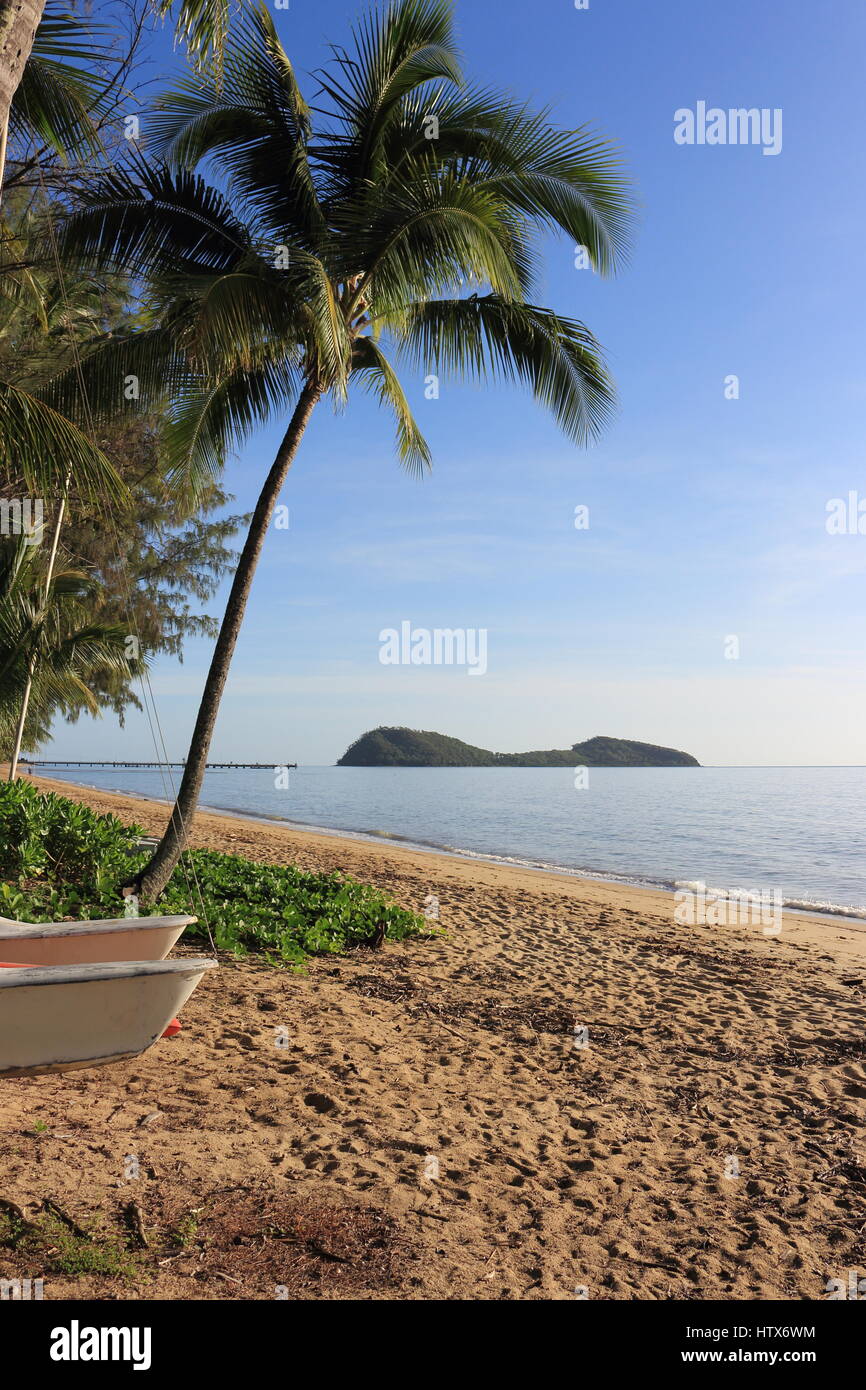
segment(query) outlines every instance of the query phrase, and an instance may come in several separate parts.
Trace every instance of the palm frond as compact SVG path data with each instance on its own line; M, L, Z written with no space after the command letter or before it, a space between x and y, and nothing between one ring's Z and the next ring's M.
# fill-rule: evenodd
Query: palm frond
M357 338L354 347L352 374L367 390L375 393L379 403L391 407L395 420L398 457L409 472L417 477L432 466L432 457L429 447L414 418L396 373L379 346L368 336Z
M44 498L53 495L67 472L84 494L96 497L120 498L123 494L123 484L109 459L73 421L34 395L8 383L0 383L0 470L12 476L22 476L31 492Z
M175 15L176 34L179 40L184 43L195 60L201 65L214 64L218 70L222 61L233 15L239 12L242 7L241 0L156 0L156 12L162 16Z
M92 421L98 425L130 410L156 414L195 372L178 348L179 325L169 322L131 333L126 337L113 334L100 335L85 346L79 361L45 377L38 388L38 398L75 425L86 429Z
M489 378L521 381L531 389L536 400L550 410L564 432L579 444L586 444L600 433L616 406L614 388L603 363L599 345L585 325L536 306L511 302L495 295L410 305L395 333L399 347L417 367L455 372L466 379L481 381Z
M102 147L97 127L98 120L108 109L105 81L99 76L99 70L108 53L108 44L94 45L94 38L109 38L107 27L85 23L56 3L48 2L10 109L10 136L13 141L34 140L64 158L68 156L84 157L96 155Z
M223 275L200 277L184 286L187 292L177 331L178 343L192 360L208 371L217 362L229 363L238 369L252 370L275 357L278 343L284 343L287 353L296 352L300 325L299 306L304 303L304 296L297 293L299 279L296 266L292 275L270 270L259 263L251 262Z
M229 448L243 442L257 425L263 425L276 412L290 408L303 378L287 362L250 371L240 369L190 383L175 395L170 415L166 419L163 436L169 481L187 482L212 477L221 467Z
M457 169L476 186L491 190L540 225L564 232L575 242L587 248L593 267L602 274L613 273L627 256L634 205L633 193L616 148L584 128L573 131L560 130L551 125L548 111L533 112L502 97L502 93L474 88L458 90L442 86L434 93L405 103L387 133L386 178L402 180L408 167L419 163L429 171ZM430 122L435 121L435 138L429 138Z
M346 130L346 142L341 160L346 194L373 174L379 147L391 118L409 94L438 80L460 85L463 79L454 40L452 8L448 0L396 0L382 9L372 11L353 29L354 55L342 49L333 49L334 63L317 73L324 94L330 99Z
M237 219L225 195L188 170L171 170L138 158L131 169L115 169L95 178L81 194L73 211L60 223L57 236L60 255L68 262L89 267L105 267L135 275L168 272L176 276L221 272L233 269L241 258L250 253L251 241L249 230Z
M309 112L289 58L281 44L266 5L244 11L232 37L220 78L206 72L194 75L162 97L150 122L150 148L176 167L192 168L202 160L217 156L231 179L233 195L245 201L276 241L289 234L311 251L321 244L326 228L308 161Z
M592 266L601 274L611 274L626 259L634 207L631 186L622 172L621 159L616 149L587 130L559 131L549 126L544 115L529 115L522 111L510 113L492 133L477 167L480 186L507 199L511 205L555 231L564 231L575 243L587 248Z
M453 174L437 179L424 177L389 189L378 216L368 223L370 208L363 205L346 214L341 231L356 249L360 263L366 267L354 298L357 303L367 294L373 297L378 313L383 306L443 293L467 279L479 285L487 284L506 297L522 299L531 282L532 266L526 242L526 228L522 219L514 216L505 200Z

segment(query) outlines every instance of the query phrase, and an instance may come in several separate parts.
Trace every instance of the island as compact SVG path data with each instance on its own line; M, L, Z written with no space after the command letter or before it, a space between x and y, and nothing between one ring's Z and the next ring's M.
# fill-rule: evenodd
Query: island
M690 754L664 746L605 736L596 736L562 750L539 750L522 753L500 753L480 748L443 734L400 727L381 726L365 733L352 744L338 761L336 766L393 767L545 766L644 767L696 767L701 765Z

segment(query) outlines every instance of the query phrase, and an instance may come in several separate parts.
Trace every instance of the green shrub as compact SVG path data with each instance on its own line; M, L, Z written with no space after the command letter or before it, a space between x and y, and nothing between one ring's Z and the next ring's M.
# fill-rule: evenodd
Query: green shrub
M0 878L19 884L35 880L76 890L84 897L100 896L122 881L129 869L129 856L142 832L138 826L126 826L115 816L98 814L87 807L52 793L44 793L29 782L0 783Z
M227 949L273 953L277 958L300 963L307 954L341 951L371 941L383 927L388 938L397 940L426 931L426 921L390 902L382 892L336 873L307 873L294 867L254 863L245 858L196 849L188 854L173 875L160 902L163 911L197 910L184 906L197 899L196 884L204 903L210 928L219 947ZM186 880L189 873L192 893Z
M195 850L185 853L158 903L147 909L152 913L191 913L201 919L190 935L201 936L207 923L218 947L238 953L255 952L275 961L300 966L310 954L337 952L373 941L382 931L392 941L432 933L425 919L396 905L378 890L337 873L306 873L292 866L262 864L214 851ZM36 921L122 916L125 907L119 886L148 861L148 854L134 851L142 830L23 782L0 785L0 880L0 916Z
M0 1249L25 1258L31 1267L35 1264L43 1273L76 1277L95 1275L127 1279L134 1277L140 1268L135 1256L128 1251L121 1237L114 1234L102 1236L82 1231L74 1231L51 1213L40 1213L35 1220L25 1222L6 1212L0 1212Z

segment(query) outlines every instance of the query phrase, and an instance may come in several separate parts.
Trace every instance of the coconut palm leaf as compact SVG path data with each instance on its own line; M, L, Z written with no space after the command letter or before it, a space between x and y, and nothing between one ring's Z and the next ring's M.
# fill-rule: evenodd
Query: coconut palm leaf
M104 334L91 340L76 362L44 377L38 389L39 399L81 428L98 425L127 411L157 412L193 375L176 341L179 328L169 321L128 335Z
M233 16L242 8L242 0L155 0L155 11L162 16L174 15L177 38L184 43L196 61L203 66L221 63Z
M109 110L106 83L99 74L108 52L108 27L79 19L58 3L49 0L34 40L33 47L11 105L9 132L12 143L33 141L63 158L92 156L102 149L97 127L99 119Z
M456 91L445 88L406 103L389 126L384 161L388 177L400 179L408 165L420 162L430 170L457 167L478 186L500 194L538 226L563 232L588 250L593 267L602 274L610 274L626 259L632 211L632 195L617 149L585 128L566 132L551 125L548 111L533 112L502 97L500 93L466 87Z
M69 418L35 395L6 382L0 382L0 468L9 476L22 475L30 492L42 497L54 495L68 472L85 494L95 497L121 498L124 488L113 466L99 447Z
M346 193L356 191L361 181L373 178L378 171L382 140L401 104L419 90L439 81L461 87L463 79L453 34L452 9L447 0L414 0L369 13L353 31L355 53L352 57L343 49L333 49L334 63L317 74L324 94L329 98L342 125L343 167Z
M76 209L58 229L58 247L62 260L80 266L106 268L130 275L172 274L175 278L233 270L253 246L245 222L236 216L225 195L188 170L174 171L136 158L127 169L115 169L95 177L78 198Z
M177 393L164 427L164 444L168 457L175 462L168 476L174 482L195 487L218 472L229 448L235 447L276 414L290 408L302 381L302 374L285 361L278 367L271 365L253 370L239 368L190 383L185 391Z
M494 295L414 304L407 310L398 339L400 349L413 363L427 371L445 370L465 379L519 381L528 386L539 403L549 410L567 435L580 445L590 442L608 422L616 401L613 384L603 364L600 347L585 325L536 306L516 303Z
M31 752L46 739L57 713L73 719L81 712L98 713L101 700L93 682L113 674L131 680L146 670L146 660L128 654L128 632L116 625L94 623L91 615L98 598L96 587L84 574L60 565L50 583L46 583L44 554L23 537L0 539L0 747L7 756L13 744L22 698L29 681L32 685L23 745Z
M308 251L316 248L327 231L305 149L310 129L309 114L288 56L279 41L270 12L265 7L243 12L219 77L207 72L195 74L161 99L151 120L149 147L157 158L163 158L176 166L194 168L201 160L217 154L237 194L266 228L271 243L291 237Z
M395 419L398 457L410 473L419 474L432 466L431 451L416 422L397 375L384 354L370 336L357 338L354 346L352 370L353 378L368 390L374 392L380 403L390 407Z

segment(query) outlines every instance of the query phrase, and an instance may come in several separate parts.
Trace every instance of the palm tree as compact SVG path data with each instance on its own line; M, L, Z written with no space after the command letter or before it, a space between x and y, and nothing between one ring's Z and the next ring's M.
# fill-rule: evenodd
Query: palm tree
M14 173L11 186L26 186L27 177L35 173L44 196L43 156L52 152L63 161L71 154L80 158L104 156L98 123L111 111L111 89L126 65L121 61L113 79L105 81L98 74L107 50L91 44L89 29L54 0L0 0L0 203L5 192L7 151L10 135L24 145L26 155ZM92 414L85 394L79 390L77 404L81 427L5 375L0 382L0 468L14 460L28 492L60 491L45 583L50 588L70 484L98 490L116 500L121 494L118 476L101 450L92 441ZM176 12L178 33L197 62L213 61L218 66L226 36L229 11L245 0L154 0L157 14ZM0 218L0 298L16 302L26 293L47 327L38 281L24 240L10 228L5 215ZM34 680L25 681L8 777L14 779ZM62 265L54 245L47 257L67 298ZM54 242L50 208L45 206L47 241ZM69 310L65 330L72 339L76 330ZM121 402L115 397L114 414Z
M40 368L44 374L47 351L56 350L59 333L63 358L68 356L66 340L81 332L81 308L70 301L80 297L80 284L68 294L56 250L53 261L47 243L51 241L50 211L41 197L42 222L38 226L31 207L11 218L4 203L0 223L0 474L19 479L22 490L43 499L61 493L44 585L50 593L66 494L73 481L94 495L118 499L123 490L115 469L85 429L49 406L38 394ZM91 69L105 53L91 45L83 25L53 0L23 7L15 2L20 18L7 32L10 41L27 17L26 42L17 55L13 82L4 61L11 56L7 47L0 47L0 197L3 193L8 137L30 154L20 164L14 181L33 167L39 173L42 156L50 152L63 159L97 154L102 149L95 122L105 110L104 83ZM34 681L28 678L21 686L21 702L9 774L14 778L21 741L30 726L27 707ZM4 6L0 0L0 34L4 21ZM92 314L93 287L86 286ZM51 264L53 275L46 275L45 264ZM20 204L20 191L12 199ZM30 660L35 669L35 649Z
M458 65L449 0L393 0L386 10L372 13L355 29L353 52L339 51L319 77L324 110L308 108L265 6L245 15L225 52L220 78L197 72L164 99L150 135L164 161L95 180L62 232L63 254L84 266L111 266L147 284L147 326L126 341L97 344L84 366L94 397L102 399L123 370L140 376L143 400L165 402L168 443L179 473L192 480L218 469L226 450L274 415L287 417L285 432L258 498L209 669L178 796L163 840L135 886L148 897L159 895L180 856L199 795L220 700L273 509L312 413L323 396L340 406L357 383L394 411L399 459L412 472L427 469L431 459L392 362L479 379L497 378L525 383L576 444L593 438L608 418L615 397L596 340L584 325L531 302L543 234L559 230L586 249L596 271L611 273L623 253L632 204L616 154L585 130L567 132L505 96L465 85ZM54 403L74 410L69 374L54 383ZM228 191L210 185L194 170L205 159Z
M37 264L46 221L44 199L42 205L37 212L32 205L22 216L10 217L8 206L0 217L0 477L3 481L4 534L8 534L8 502L53 509L48 562L43 582L50 589L70 489L74 486L91 499L99 498L102 511L125 498L126 489L110 460L93 437L92 422L85 417L79 424L49 406L40 395L40 386L48 372L56 372L59 363L75 362L81 342L91 336L123 294L123 286L80 276L70 287L61 269L53 275ZM21 742L28 724L28 707L33 681L22 685L17 737L10 757L9 780L15 779ZM13 196L13 204L21 199L20 191Z
M83 711L98 714L99 701L93 684L110 673L131 678L143 670L142 658L130 654L126 629L93 621L91 616L98 597L95 586L85 575L59 563L48 580L45 557L29 537L0 540L0 748L4 757L14 756L16 741L27 751L33 751L48 737L54 716L58 713L74 719ZM18 740L22 693L29 683L32 687L26 721Z
M58 148L58 137L74 126L76 139L86 133L81 113L93 114L92 98L98 100L99 80L84 69L71 70L67 61L71 48L76 57L86 57L80 41L88 26L52 0L0 0L0 197L2 193L8 136L17 123L25 122L44 137L47 147ZM174 15L176 33L196 62L220 62L227 36L231 14L240 9L246 0L153 0L154 13L160 16Z
M154 0L154 7L157 13L163 16L174 14L176 18L175 25L177 37L185 44L188 52L199 67L205 68L210 64L218 77L228 38L232 14L240 11L247 0Z
M12 101L23 75L45 7L45 0L0 0L0 186L2 181Z
M111 51L98 28L95 35L84 21L71 14L59 0L48 0L30 54L11 102L8 120L8 133L11 141L18 149L33 148L26 164L34 166L52 152L61 159L95 157L102 149L96 124L108 111L106 80L99 74ZM3 194L8 190L8 170L3 170Z

